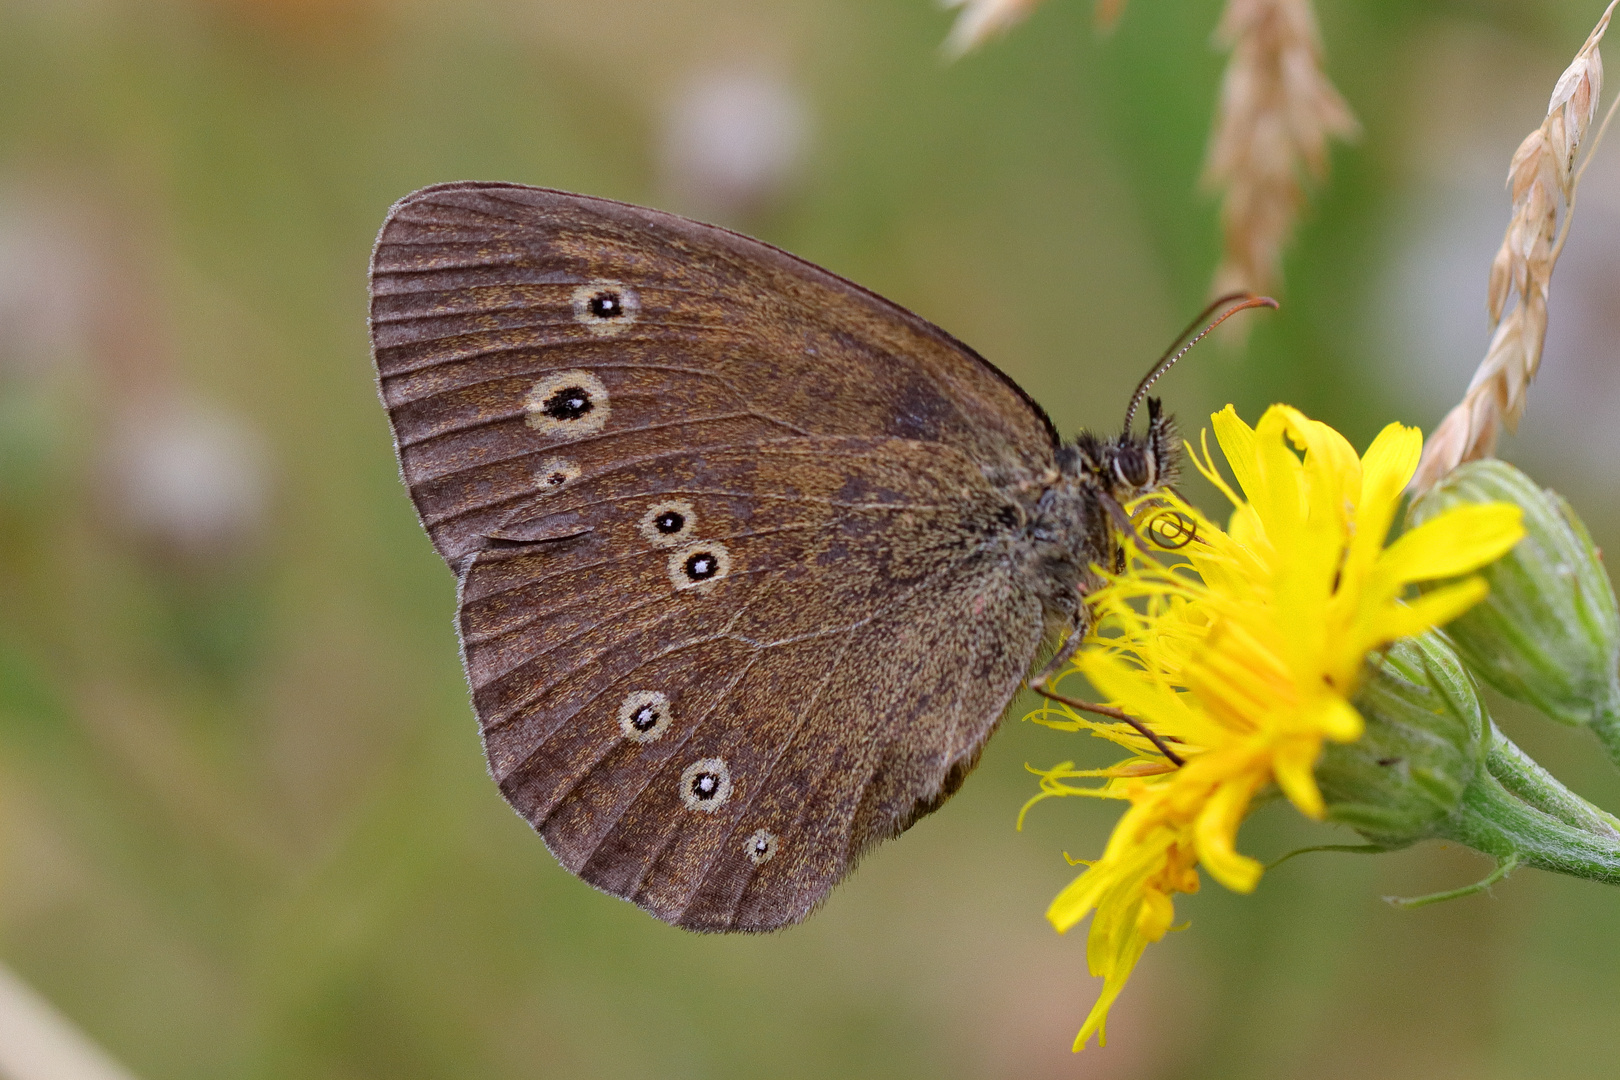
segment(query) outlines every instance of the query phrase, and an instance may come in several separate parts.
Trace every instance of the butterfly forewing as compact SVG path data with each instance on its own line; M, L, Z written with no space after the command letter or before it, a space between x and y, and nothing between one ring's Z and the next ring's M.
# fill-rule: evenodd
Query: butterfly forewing
M732 233L619 203L508 185L446 185L403 199L385 223L373 260L373 348L406 482L435 545L458 572L464 655L492 771L504 793L573 873L672 922L703 929L767 929L802 918L869 844L898 832L948 794L972 763L1038 647L1042 610L1006 549L1006 524L1020 513L1008 490L1050 468L1055 440L1044 414L987 363L931 325L811 265Z

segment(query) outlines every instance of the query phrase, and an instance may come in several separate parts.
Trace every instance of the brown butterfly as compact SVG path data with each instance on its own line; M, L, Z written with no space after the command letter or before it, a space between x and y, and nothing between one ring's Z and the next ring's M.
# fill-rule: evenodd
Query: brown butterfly
M768 930L802 920L871 846L904 830L956 791L1044 647L1086 628L1085 592L1116 555L1124 502L1168 483L1175 465L1171 425L1152 399L1146 435L1131 435L1131 416L1162 363L1137 392L1120 437L1062 442L1042 408L986 360L930 323L837 276L752 239L650 209L515 184L458 183L426 188L394 205L375 244L370 335L405 482L434 545L458 576L462 652L490 769L503 794L573 874L672 923L697 930Z

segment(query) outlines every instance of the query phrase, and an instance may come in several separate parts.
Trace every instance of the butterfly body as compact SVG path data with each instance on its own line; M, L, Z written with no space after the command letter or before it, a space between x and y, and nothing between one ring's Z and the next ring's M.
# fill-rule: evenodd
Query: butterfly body
M705 930L766 930L801 920L870 846L901 831L955 792L1045 643L1082 627L1093 564L1112 563L1117 505L1164 482L1170 465L1168 423L1153 410L1148 435L1061 444L1042 410L987 362L930 324L818 268L736 234L624 204L513 185L453 184L416 192L389 213L372 260L372 346L404 476L429 537L458 576L458 631L492 776L569 871L678 925Z

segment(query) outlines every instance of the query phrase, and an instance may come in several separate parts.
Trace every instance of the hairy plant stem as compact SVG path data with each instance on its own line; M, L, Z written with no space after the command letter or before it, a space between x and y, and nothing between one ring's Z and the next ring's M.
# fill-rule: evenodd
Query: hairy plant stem
M1568 790L1492 725L1486 765L1468 786L1456 811L1436 829L1437 836L1471 847L1500 861L1612 884L1620 884L1620 821Z
M1490 732L1490 744L1486 759L1486 768L1504 788L1532 807L1567 824L1600 836L1608 836L1620 843L1620 820L1569 791L1539 764L1503 735L1492 722Z

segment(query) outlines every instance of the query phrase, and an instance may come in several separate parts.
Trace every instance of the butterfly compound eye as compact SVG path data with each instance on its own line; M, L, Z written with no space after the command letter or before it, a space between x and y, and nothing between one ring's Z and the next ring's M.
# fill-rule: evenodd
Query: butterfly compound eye
M616 281L597 280L575 288L570 299L575 321L593 334L600 336L611 336L621 333L635 321L640 311L640 295L632 288Z
M1150 481L1149 468L1145 453L1138 446L1127 444L1118 448L1113 460L1113 471L1116 479L1123 485L1133 488L1145 487Z

